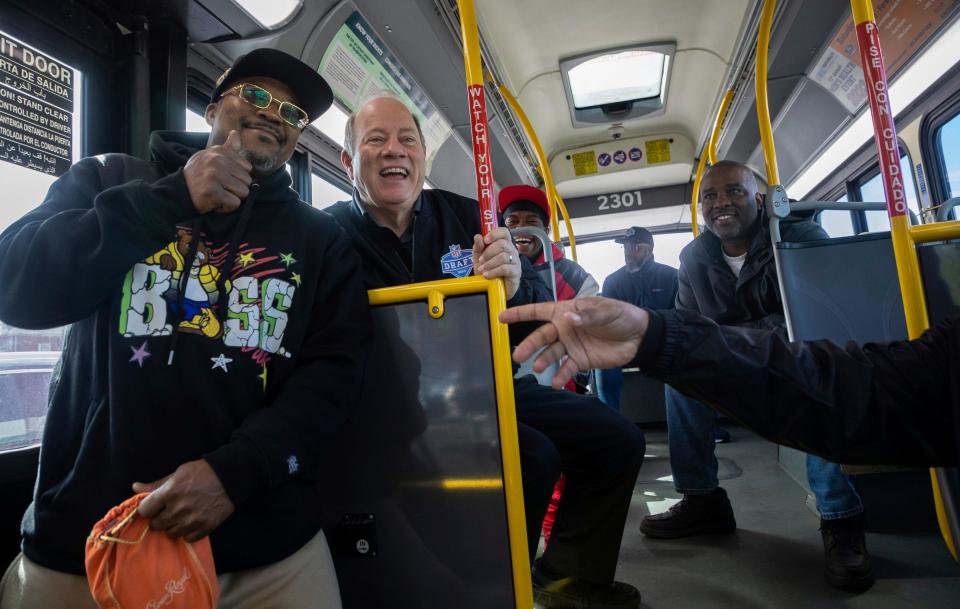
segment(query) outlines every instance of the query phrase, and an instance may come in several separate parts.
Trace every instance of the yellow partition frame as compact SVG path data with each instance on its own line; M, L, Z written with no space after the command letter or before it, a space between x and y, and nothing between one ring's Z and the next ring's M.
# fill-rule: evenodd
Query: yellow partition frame
M506 298L502 279L488 280L482 277L467 277L368 290L369 303L373 306L425 301L430 316L434 318L443 317L445 298L473 294L486 294L487 298L495 388L507 517L516 609L533 609L531 574L527 545L513 383L513 376L508 327L499 321L498 316L506 307Z
M699 236L699 225L697 219L700 184L702 180L705 165L708 160L712 164L716 164L716 147L726 114L734 94L734 89L728 89L723 98L713 125L712 132L705 149L699 159L693 182L690 206L693 237Z

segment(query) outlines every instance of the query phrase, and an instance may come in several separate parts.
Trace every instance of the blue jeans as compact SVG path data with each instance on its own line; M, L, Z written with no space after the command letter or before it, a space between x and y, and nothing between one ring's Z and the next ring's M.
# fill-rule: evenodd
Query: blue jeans
M677 492L686 495L709 494L718 487L718 463L714 453L715 446L713 430L717 422L714 409L681 394L669 386L665 386L666 415L668 427L668 442L674 485ZM828 520L853 516L863 511L862 502L852 484L851 478L843 473L839 465L825 461L812 455L807 455L807 473L809 485L816 498L817 508L823 519Z
M615 368L611 369L596 370L597 388L598 398L605 404L616 411L620 411L620 399L623 382L623 373L621 368Z
M808 453L806 459L806 466L808 483L816 499L817 509L823 521L851 517L859 514L864 511L861 499L854 486L852 477L846 475L839 464L826 461L819 457Z

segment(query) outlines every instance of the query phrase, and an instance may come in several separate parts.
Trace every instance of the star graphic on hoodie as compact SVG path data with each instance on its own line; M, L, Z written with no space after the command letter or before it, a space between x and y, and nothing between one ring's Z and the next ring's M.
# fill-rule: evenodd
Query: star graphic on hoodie
M220 353L218 357L213 357L209 358L213 363L211 370L217 368L221 368L225 372L229 372L227 365L233 361L231 358L227 358L224 354Z
M250 264L254 262L254 256L252 252L247 252L239 255L239 261L244 269Z
M297 284L297 287L301 285L302 278L301 278L300 274L299 274L295 272L291 274L291 280Z
M127 361L130 362L137 361L141 369L143 366L144 360L152 355L147 350L147 341L145 340L139 348L130 347L133 353L132 357Z
M263 365L262 372L261 374L256 377L262 380L263 388L264 392L266 390L267 382L267 369L265 365Z
M280 255L281 262L285 264L288 269L291 264L294 264L296 261L295 257L294 259L291 252L286 254L282 253Z

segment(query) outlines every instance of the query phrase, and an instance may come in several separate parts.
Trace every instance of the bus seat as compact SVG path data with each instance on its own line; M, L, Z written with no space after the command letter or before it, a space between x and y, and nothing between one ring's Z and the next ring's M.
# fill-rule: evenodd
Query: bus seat
M797 340L828 339L840 345L852 340L859 342L901 340L907 335L897 274L889 231L801 243L778 243L785 296L789 305L792 337Z
M960 315L960 240L922 244L918 248L918 255L930 323L935 324L951 315Z
M630 420L636 423L645 424L666 422L665 406L664 383L640 373L638 369L632 368L624 369L623 385L621 393L620 406L621 413Z
M930 324L935 324L951 315L960 315L960 239L951 241L930 243L920 245L917 250ZM955 544L960 530L960 468L942 468L936 470L946 518L951 527Z
M796 340L828 339L840 345L849 342L893 341L906 339L907 333L890 232L879 232L800 243L778 243L784 295L789 307L791 335ZM846 471L857 474L856 485L865 506L869 528L876 530L936 530L936 518L927 470L893 471L882 469L844 466ZM805 463L801 452L780 446L780 465L807 489Z
M345 609L376 607L415 609L515 607L505 494L486 292L446 298L442 318L431 319L425 301L373 306L374 338L358 403L329 454L319 482L324 491L323 522L332 549Z

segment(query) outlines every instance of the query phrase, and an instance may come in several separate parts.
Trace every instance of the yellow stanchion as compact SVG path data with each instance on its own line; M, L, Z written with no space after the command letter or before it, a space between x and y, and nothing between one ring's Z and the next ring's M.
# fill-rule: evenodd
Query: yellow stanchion
M695 238L699 235L699 225L697 219L698 212L699 190L707 160L712 164L716 164L716 147L726 114L734 94L734 89L729 89L723 97L714 122L713 128L704 153L700 156L694 178L690 204L692 231Z
M576 245L573 229L564 203L556 190L551 171L544 152L534 129L528 118L517 100L505 85L496 82L488 72L486 77L496 85L501 94L511 108L523 127L528 138L534 149L543 179L548 201L551 208L551 215L554 219L552 226L552 237L555 242L559 242L560 238L559 227L560 211L566 227L571 246L571 256L573 260L577 261Z
M460 17L473 148L482 227L484 235L497 227L497 207L494 195L493 176L485 98L485 90L474 0L457 0ZM532 585L527 543L522 488L518 488L519 475L514 482L507 478L507 508L512 572L514 579L515 602L518 609L532 609ZM507 335L506 326L497 320L491 307L491 330L494 342L494 353L509 358L509 342L502 339ZM503 283L500 278L494 282L497 295L492 295L502 309L505 301ZM513 438L504 438L503 459L506 464L509 451L516 452L517 446ZM512 384L510 394L502 396L504 400L508 400L513 411ZM502 419L505 411L497 408Z
M757 112L762 146L764 154L768 187L780 186L780 180L775 148L772 131L767 93L768 51L774 11L776 6L776 0L765 0L759 27L756 58L756 68L755 87Z
M929 326L929 322L920 274L914 235L927 237L945 235L949 229L919 227L916 231L911 230L907 213L906 196L899 163L899 148L889 95L889 90L879 38L879 32L870 0L850 0L858 41L878 153L891 230L891 236L900 284L908 335L912 339L919 337ZM939 526L946 545L954 558L958 558L956 542L948 520L936 471L932 468L930 472Z

